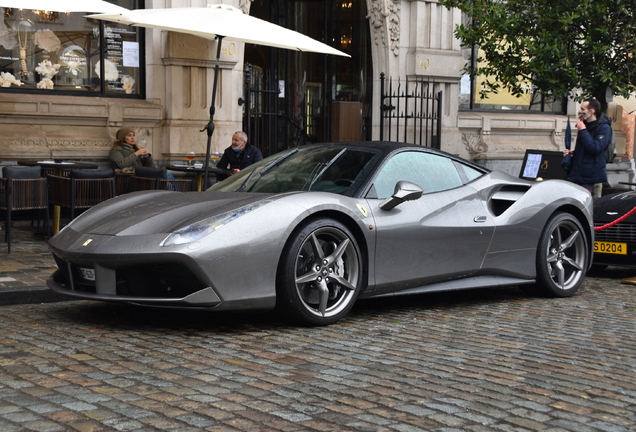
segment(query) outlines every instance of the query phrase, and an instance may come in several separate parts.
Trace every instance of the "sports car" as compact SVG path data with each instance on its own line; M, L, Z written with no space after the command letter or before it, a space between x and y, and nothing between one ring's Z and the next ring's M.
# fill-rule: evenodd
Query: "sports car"
M593 264L593 270L601 270L610 265L636 267L636 214L633 210L636 206L636 191L628 191L608 195L595 199L593 208L594 214L594 226L599 229L595 233Z
M357 299L496 286L519 286L527 292L559 297L572 296L579 288L592 259L592 197L585 189L559 179L533 183L499 172L492 172L458 157L425 147L383 142L321 143L290 149L256 163L203 192L148 191L125 194L98 205L72 221L48 242L59 268L46 282L52 290L79 298L155 306L208 309L213 311L272 309L282 317L304 325L326 325L344 318Z

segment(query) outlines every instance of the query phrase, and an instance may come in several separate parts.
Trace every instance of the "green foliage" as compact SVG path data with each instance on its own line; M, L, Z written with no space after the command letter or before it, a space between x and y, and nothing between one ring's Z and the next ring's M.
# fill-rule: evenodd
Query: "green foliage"
M576 99L594 96L606 107L605 95L608 87L617 95L628 97L636 90L635 72L636 66L636 0L440 0L441 4L449 8L456 7L470 18L469 23L457 26L455 33L465 47L479 46L485 57L479 60L479 67L465 70L473 76L486 75L491 77L486 83L495 91L505 88L515 95L521 95L527 91L519 80L531 80L536 90L556 98L573 97L572 91L579 88L583 92Z

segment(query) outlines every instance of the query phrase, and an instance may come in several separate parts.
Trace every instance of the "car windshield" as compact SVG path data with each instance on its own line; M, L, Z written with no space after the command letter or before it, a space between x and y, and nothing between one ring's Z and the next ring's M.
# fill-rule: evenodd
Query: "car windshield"
M278 193L296 191L322 191L345 195L359 178L375 155L376 151L341 147L314 147L300 149L296 148L273 155L212 186L208 191Z

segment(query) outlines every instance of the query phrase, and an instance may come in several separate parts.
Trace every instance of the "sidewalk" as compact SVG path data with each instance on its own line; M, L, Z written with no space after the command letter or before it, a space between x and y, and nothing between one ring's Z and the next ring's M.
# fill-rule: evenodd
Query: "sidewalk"
M2 222L0 249L0 305L35 303L65 300L67 298L55 293L46 287L46 280L57 268L54 260L48 248L47 241L40 235L36 235L36 227L32 227L30 221L14 221L12 225L12 254L7 254L7 245L4 241L5 231L5 221Z

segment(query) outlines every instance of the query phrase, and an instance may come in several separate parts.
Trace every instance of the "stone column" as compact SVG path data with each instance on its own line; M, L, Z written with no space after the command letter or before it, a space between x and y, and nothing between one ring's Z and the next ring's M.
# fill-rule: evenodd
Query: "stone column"
M147 97L151 100L159 100L165 108L165 116L161 136L161 159L176 161L184 159L186 151L195 151L198 159L205 155L207 139L207 133L201 131L207 125L210 115L210 106L214 102L215 110L214 119L215 129L212 139L211 152L220 152L231 144L231 134L242 127L242 112L237 100L242 96L242 75L244 44L231 41L223 41L220 59L220 67L217 88L216 101L211 101L213 85L217 44L215 40L202 38L184 33L147 29L146 34L147 58ZM167 0L163 2L156 1L154 7L205 7L207 2L199 0L186 1L180 0ZM225 2L239 8L234 2Z
M374 74L374 104L373 135L374 139L379 139L380 73L383 72L394 80L422 78L435 82L434 92L443 91L442 136L441 149L457 154L461 153L459 132L457 126L457 120L459 85L463 63L459 42L454 36L454 28L460 21L461 16L459 10L449 10L441 5L435 0L409 1L390 0L367 0L372 41L373 68Z

